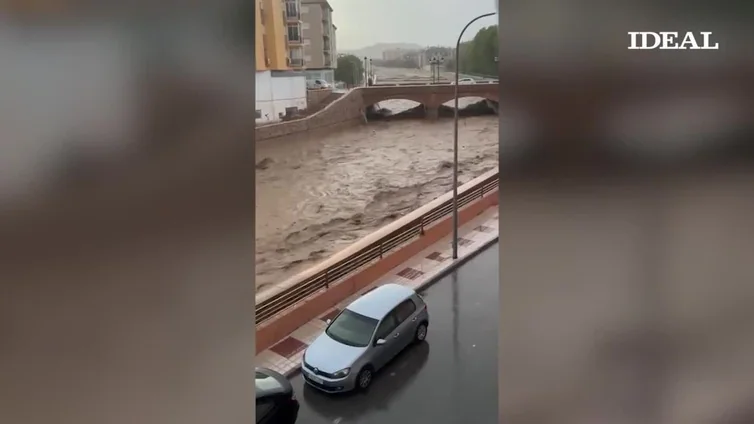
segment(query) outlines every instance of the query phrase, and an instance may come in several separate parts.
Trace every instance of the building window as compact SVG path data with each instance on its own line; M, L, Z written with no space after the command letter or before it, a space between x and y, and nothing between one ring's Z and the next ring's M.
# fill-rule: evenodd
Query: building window
M288 33L288 39L291 41L301 41L301 36L300 29L298 25L290 25L287 27Z
M289 52L290 66L297 67L304 67L303 53L303 49L292 48Z
M262 117L262 111L260 110L256 110L256 119L261 119Z
M286 13L287 17L292 18L298 18L299 14L296 5L297 4L293 1L286 1L285 5L286 9Z
M295 115L298 111L298 108L296 107L286 107L285 110L285 115L287 116L291 116Z
M289 50L289 56L293 59L303 59L303 50L299 48L293 48Z

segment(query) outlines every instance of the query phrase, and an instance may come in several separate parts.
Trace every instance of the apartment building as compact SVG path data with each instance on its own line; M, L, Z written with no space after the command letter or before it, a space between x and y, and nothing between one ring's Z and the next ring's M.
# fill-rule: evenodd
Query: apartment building
M259 124L275 122L290 117L307 108L306 89L306 76L300 71L303 67L303 38L301 34L300 0L255 0L258 10L255 17L256 75L255 82L256 118L255 122Z
M333 10L327 0L300 0L303 38L303 50L305 71L309 80L320 79L334 83L334 70L337 66L336 33L337 28L333 23L332 14Z
M255 15L255 27L256 67L257 71L274 70L286 70L290 69L289 62L289 45L287 29L287 19L284 14L283 3L281 0L255 0L257 11Z

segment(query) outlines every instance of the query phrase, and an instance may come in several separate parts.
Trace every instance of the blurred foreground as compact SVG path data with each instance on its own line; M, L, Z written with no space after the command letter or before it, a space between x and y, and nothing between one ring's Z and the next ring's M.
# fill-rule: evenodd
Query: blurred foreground
M545 20L541 1L501 15L501 51L501 90L509 101L500 114L514 117L518 133L501 135L500 266L500 299L499 402L500 422L508 424L551 423L716 424L754 422L754 369L747 365L754 352L754 297L752 257L754 250L754 100L754 61L747 47L751 32L742 21L687 7L682 19L662 6L612 1L570 10L550 9L548 25L539 26L536 38L524 26ZM627 31L649 27L661 30L712 30L723 47L718 51L627 51Z

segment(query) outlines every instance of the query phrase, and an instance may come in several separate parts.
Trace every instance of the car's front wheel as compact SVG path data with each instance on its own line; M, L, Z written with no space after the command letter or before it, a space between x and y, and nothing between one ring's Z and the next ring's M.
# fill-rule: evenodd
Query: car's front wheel
M357 376L356 386L358 390L366 390L371 384L373 377L373 372L372 368L367 366L362 369Z

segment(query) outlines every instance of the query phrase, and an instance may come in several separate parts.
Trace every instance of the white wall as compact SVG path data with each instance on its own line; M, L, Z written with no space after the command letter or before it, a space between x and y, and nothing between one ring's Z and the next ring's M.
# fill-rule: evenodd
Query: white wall
M256 72L256 109L262 115L256 119L256 123L266 123L279 121L286 112L286 108L295 107L301 110L307 109L306 90L306 78L303 74L293 73L287 74L268 71Z

